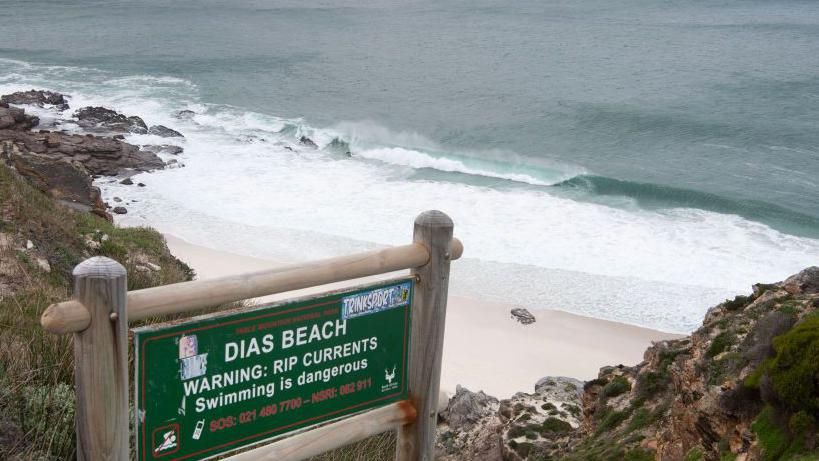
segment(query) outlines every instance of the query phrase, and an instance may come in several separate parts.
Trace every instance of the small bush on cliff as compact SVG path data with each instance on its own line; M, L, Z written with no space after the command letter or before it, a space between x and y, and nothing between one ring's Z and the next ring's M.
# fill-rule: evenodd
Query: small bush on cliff
M719 334L713 339L711 344L709 348L706 353L708 358L712 358L718 355L723 352L735 343L735 335L730 332L726 331Z
M614 397L621 395L631 390L631 385L629 381L625 377L621 376L617 376L610 382L604 386L602 391L602 395L607 398Z

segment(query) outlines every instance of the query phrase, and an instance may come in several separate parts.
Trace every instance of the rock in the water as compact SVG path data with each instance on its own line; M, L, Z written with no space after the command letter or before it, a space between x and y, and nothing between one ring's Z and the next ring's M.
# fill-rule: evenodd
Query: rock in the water
M0 130L17 130L22 131L31 129L39 124L39 118L34 116L27 115L23 109L11 107L6 103L0 101Z
M132 179L130 178L126 178L121 181L120 180L120 184L125 185L133 185L134 183Z
M119 206L112 209L115 214L127 214L127 210L125 207Z
M162 125L154 125L149 128L148 134L155 135L162 137L185 137L181 133L169 128Z
M17 92L0 97L0 101L7 104L26 105L34 105L39 107L52 106L56 107L60 111L65 110L69 108L68 104L64 95L55 92L40 90L33 90Z
M142 150L156 154L178 155L184 152L184 149L181 147L173 145L142 145Z
M94 129L114 132L144 134L148 133L148 128L144 121L139 117L133 116L128 117L113 110L101 107L85 107L78 110L74 115L77 120L79 125L87 129Z
M522 308L512 308L511 313L512 317L517 320L521 323L527 325L525 324L530 324L536 321L535 317L526 309Z
M140 182L140 183L137 184L139 188L140 187L146 187L146 185L145 184Z
M176 118L183 119L183 120L192 119L196 114L194 111L190 110L180 110L182 111L178 111L175 115Z
M305 136L302 136L299 141L301 144L312 148L316 149L319 147L318 146L314 141L309 138Z
M119 197L114 197L113 200L114 202L118 202L116 203L122 202L122 199Z

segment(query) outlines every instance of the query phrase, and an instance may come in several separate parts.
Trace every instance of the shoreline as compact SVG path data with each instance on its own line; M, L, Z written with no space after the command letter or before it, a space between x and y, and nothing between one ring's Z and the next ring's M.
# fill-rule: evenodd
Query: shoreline
M501 399L518 392L531 390L539 379L545 376L567 376L583 380L595 379L600 367L620 364L632 365L641 362L644 351L654 341L677 338L684 336L611 321L597 319L549 309L530 310L537 320L534 324L524 325L511 318L509 310L517 306L485 301L450 294L448 303L441 385L442 391L452 394L458 384L474 391L482 390ZM238 273L267 269L288 263L240 255L194 244L169 234L164 234L172 254L192 267L200 280ZM260 301L271 302L359 284L368 281L388 278L391 274L332 284L264 297Z

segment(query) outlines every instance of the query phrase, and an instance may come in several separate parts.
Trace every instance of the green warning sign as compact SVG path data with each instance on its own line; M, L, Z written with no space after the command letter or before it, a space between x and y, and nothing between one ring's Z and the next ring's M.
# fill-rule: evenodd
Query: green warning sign
M183 323L168 323L135 329L135 383L137 460L196 460L218 455L302 428L407 398L407 361L413 281L409 277L300 300L257 307L236 312L197 317Z

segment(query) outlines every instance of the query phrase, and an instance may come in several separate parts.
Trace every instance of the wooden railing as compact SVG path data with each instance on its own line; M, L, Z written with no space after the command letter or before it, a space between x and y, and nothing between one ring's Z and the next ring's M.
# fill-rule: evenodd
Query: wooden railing
M411 308L412 313L408 387L410 398L315 428L233 456L232 460L293 460L302 459L388 430L399 429L396 460L432 460L439 403L440 378L450 262L461 257L463 250L461 242L453 237L453 223L447 215L438 211L427 211L415 219L413 243L359 254L214 279L192 281L128 292L126 270L117 262L104 257L89 258L74 269L75 289L74 299L49 306L41 317L42 326L48 331L59 334L74 333L77 449L78 460L128 460L128 322L158 316L188 313L202 308L289 291L408 269L415 276L416 286Z

